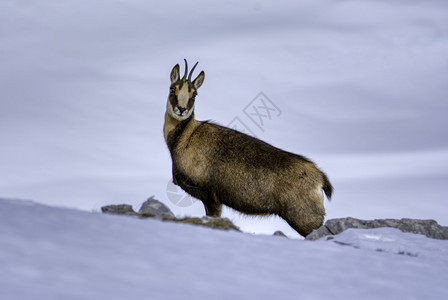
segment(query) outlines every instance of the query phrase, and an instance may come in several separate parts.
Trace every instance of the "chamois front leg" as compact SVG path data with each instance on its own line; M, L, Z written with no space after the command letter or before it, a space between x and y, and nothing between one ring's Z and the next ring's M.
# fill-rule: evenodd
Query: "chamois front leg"
M212 217L219 217L221 216L222 208L222 203L219 202L215 200L210 200L212 201L202 201L204 205L206 213L207 216Z

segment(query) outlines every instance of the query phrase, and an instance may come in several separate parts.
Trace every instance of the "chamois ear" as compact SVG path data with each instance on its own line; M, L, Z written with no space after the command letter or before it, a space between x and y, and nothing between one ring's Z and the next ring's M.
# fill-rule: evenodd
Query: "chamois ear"
M172 70L171 73L170 77L171 81L171 83L173 83L179 80L179 64L176 64Z
M193 84L195 88L195 89L199 89L199 88L203 83L205 78L205 74L204 71L201 71L201 72L196 78L193 82Z

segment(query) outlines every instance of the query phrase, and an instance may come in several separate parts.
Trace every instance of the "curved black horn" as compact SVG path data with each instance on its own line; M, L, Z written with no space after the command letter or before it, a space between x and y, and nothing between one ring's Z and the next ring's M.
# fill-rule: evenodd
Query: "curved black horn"
M185 72L183 77L182 80L185 80L188 72L188 66L187 61L188 60L184 59L185 63Z
M191 70L188 78L188 81L191 81L191 78L194 70L198 63L197 61L196 63Z

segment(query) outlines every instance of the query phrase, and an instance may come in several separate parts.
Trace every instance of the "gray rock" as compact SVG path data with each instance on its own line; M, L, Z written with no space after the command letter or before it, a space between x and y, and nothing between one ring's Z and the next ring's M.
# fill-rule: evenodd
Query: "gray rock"
M278 230L274 232L273 235L274 236L286 237L287 239L287 237L282 231Z
M330 232L326 226L327 225L324 225L319 228L314 230L308 235L307 235L305 239L310 240L316 240L322 237L330 235L332 235L334 234Z
M422 234L430 238L439 239L448 239L448 227L441 226L434 220L402 219L386 219L362 220L349 217L348 218L332 219L328 220L323 226L315 230L305 238L309 240L315 240L328 235L336 235L350 228L365 229L385 227L389 227L396 228L404 232Z
M142 216L150 216L158 218L175 218L175 216L169 208L163 203L157 200L152 196L149 199L144 202L139 210L139 214Z
M121 215L129 215L133 216L138 214L133 210L133 209L131 205L122 204L120 205L113 205L103 206L101 209L103 213Z

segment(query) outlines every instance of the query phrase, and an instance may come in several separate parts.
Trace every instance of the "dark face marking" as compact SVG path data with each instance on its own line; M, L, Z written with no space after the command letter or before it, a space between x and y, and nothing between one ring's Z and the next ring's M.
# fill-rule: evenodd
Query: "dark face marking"
M195 98L197 94L196 90L191 82L184 80L178 80L170 86L169 103L171 107L171 115L175 118L179 120L183 120L187 118L193 113L194 107Z

